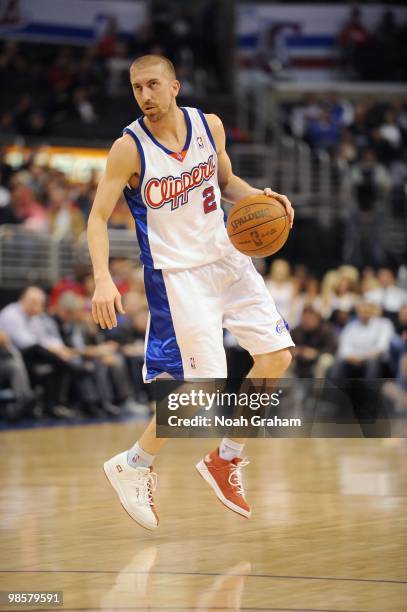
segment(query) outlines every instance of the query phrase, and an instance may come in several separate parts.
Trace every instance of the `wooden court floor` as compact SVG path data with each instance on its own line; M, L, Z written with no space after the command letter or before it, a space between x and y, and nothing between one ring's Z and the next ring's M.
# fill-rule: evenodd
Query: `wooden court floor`
M159 488L155 495L161 521L159 529L152 533L137 526L120 506L100 467L105 459L130 446L143 427L134 423L107 424L9 431L0 434L1 469L0 474L0 590L64 590L64 608L47 608L66 611L117 610L222 611L226 610L377 611L407 611L407 457L405 440L351 439L345 440L301 439L251 440L246 447L251 464L245 468L246 492L254 511L250 521L227 510L218 502L194 469L194 465L213 444L213 440L171 440L156 462ZM41 605L17 609L45 610Z

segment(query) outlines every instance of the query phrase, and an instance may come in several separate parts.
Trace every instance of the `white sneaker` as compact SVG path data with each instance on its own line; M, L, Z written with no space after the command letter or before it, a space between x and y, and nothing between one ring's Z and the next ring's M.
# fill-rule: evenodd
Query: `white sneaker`
M104 472L118 495L121 503L124 508L131 517L144 528L151 530L155 529L158 525L159 519L154 506L153 493L157 485L157 475L152 471L153 467L147 468L144 467L134 468L128 465L127 460L127 450L117 455L104 463Z

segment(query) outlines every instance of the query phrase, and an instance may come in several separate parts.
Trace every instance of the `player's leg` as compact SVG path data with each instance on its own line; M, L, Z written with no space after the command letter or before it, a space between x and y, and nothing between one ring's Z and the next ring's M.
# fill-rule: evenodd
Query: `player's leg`
M158 270L145 270L145 283L150 312L150 319L146 337L146 356L144 370L145 380L153 380L164 374L180 379L226 377L226 359L223 347L222 317L221 308L217 308L215 289L209 282L208 272L204 266L197 271L162 272ZM158 524L158 518L154 506L152 494L155 487L156 477L152 466L155 457L167 440L156 436L156 421L154 417L142 435L130 449L117 455L105 463L105 472L119 496L121 502L131 517L148 529L154 529Z
M224 275L228 272L224 295L224 325L252 355L254 364L240 392L249 391L252 384L259 379L263 379L265 385L274 383L284 375L291 362L291 348L293 344L286 323L276 309L273 301L267 290L261 277L254 268L250 259L237 252L224 263L225 268ZM217 449L208 454L197 466L198 470L211 486L218 497L225 505L246 517L250 516L250 507L245 498L241 474L241 468L248 464L247 460L241 458L246 440L241 438L224 438Z

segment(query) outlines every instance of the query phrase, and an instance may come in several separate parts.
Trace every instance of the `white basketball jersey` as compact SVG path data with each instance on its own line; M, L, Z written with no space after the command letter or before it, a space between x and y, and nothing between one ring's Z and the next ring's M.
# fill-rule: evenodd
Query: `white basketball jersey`
M135 121L123 130L135 139L141 159L141 171L138 189L125 188L124 194L136 222L136 230L141 252L141 260L146 267L157 269L186 269L210 263L225 256L231 245L227 235L224 220L224 213L220 205L221 197L217 176L217 157L215 144L203 112L193 108L183 108L187 127L186 141L182 152L176 153L169 150L155 139L142 118Z

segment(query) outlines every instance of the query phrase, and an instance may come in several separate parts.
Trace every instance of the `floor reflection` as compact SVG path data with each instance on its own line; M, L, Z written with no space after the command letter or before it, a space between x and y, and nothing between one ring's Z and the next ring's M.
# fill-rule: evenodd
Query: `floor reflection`
M168 544L161 547L151 545L141 548L114 578L114 582L110 590L104 593L100 599L100 610L107 612L129 606L135 610L141 610L156 609L157 603L162 600L163 592L163 582L167 582L168 592L168 605L172 608L172 598L171 589L173 584L177 582L177 599L180 610L188 610L199 612L207 612L214 609L218 610L239 611L242 605L245 583L252 570L252 564L248 561L242 561L229 567L217 574L210 572L166 571L160 568L160 556L163 565L168 566ZM184 601L180 601L180 585Z

